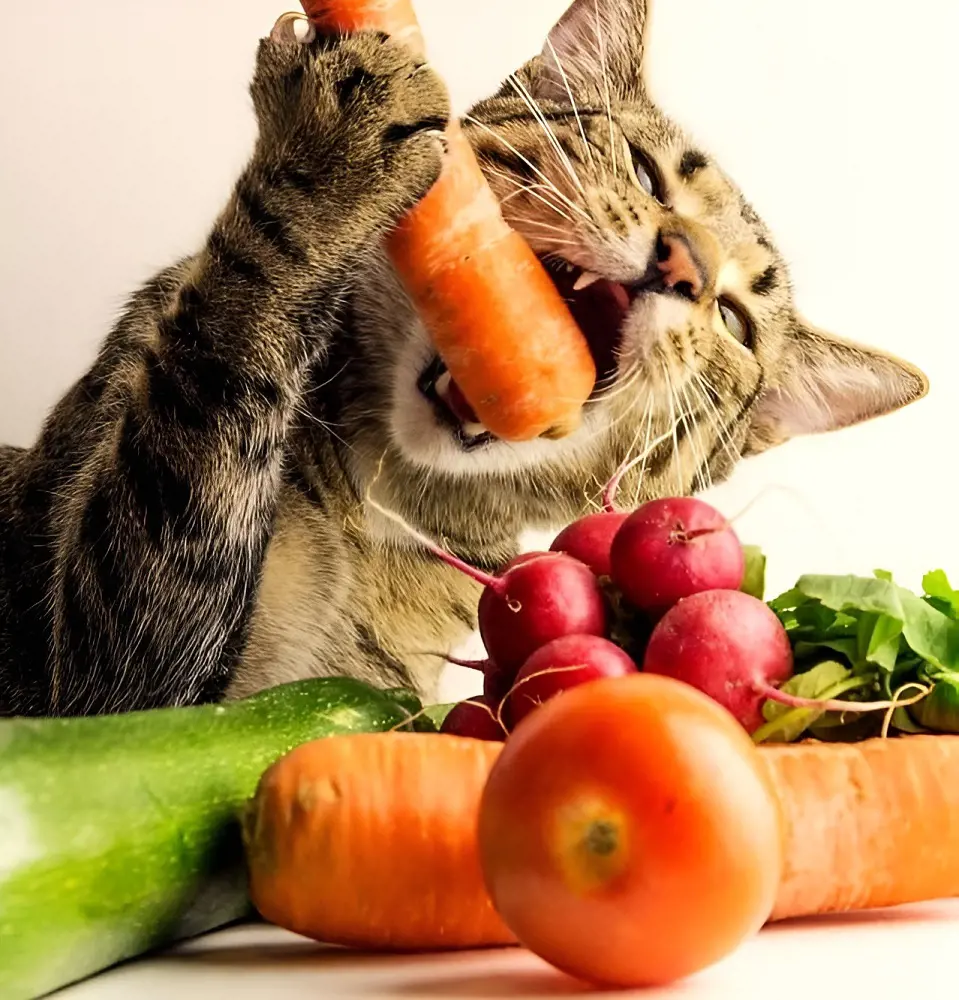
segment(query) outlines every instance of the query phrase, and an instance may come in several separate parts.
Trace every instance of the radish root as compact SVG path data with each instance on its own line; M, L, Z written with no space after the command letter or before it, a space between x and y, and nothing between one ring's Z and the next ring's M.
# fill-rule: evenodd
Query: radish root
M469 704L484 710L490 717L501 729L505 737L509 735L508 730L502 716L502 703L495 714L486 702L476 700L473 698L463 700L462 704Z
M586 668L589 664L577 664L560 667L553 667L532 673L512 686L501 702L497 714L497 721L505 727L503 719L503 711L509 699L525 685L540 677L548 674L569 672L579 670Z
M758 692L768 699L791 708L800 709L810 709L835 712L845 712L850 711L859 712L884 711L898 707L907 707L923 699L924 693L905 701L890 700L867 702L845 701L825 698L821 699L807 698L791 695L771 686L758 688Z
M504 589L503 583L500 579L472 566L446 550L430 538L413 527L403 517L380 504L372 497L372 489L379 478L382 467L382 457L378 473L366 491L365 502L378 513L399 527L407 534L416 540L437 558L466 575L482 586L487 587L502 596Z
M479 671L484 673L491 665L489 660L470 660L462 659L431 650L417 652L413 655L431 656L443 660L449 664Z
M617 513L616 500L622 481L629 472L639 464L648 458L650 454L664 442L672 440L673 434L680 423L676 422L670 430L656 439L641 453L623 462L608 483L603 494L603 510L608 513Z
M884 710L887 714L884 723L884 734L888 734L888 729L894 709L915 704L927 695L930 689L914 683L905 685L896 692L892 701L878 702L837 701L837 696L867 686L870 682L867 678L853 677L835 684L826 693L826 697L819 699L806 699L790 695L771 687L759 690L768 699L792 708L790 712L762 726L751 735L756 744L762 744L784 729L803 712L811 710L859 713ZM910 687L920 689L920 694L910 699L901 699L900 695Z
M901 707L907 707L924 699L932 691L931 687L915 682L910 682L903 685L894 692L892 702L885 716L881 733L881 738L888 738L893 716L896 710ZM900 695L910 689L917 689L921 692L918 697L905 701L900 699Z

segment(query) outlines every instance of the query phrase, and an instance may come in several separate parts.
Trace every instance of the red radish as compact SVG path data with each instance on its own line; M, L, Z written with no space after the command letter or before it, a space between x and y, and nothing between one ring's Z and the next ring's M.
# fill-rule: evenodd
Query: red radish
M507 695L515 679L516 671L505 671L492 661L488 661L484 674L483 692L484 696L489 702L498 706Z
M571 635L554 640L534 652L523 665L505 702L505 711L511 726L515 726L539 706L564 690L607 677L623 677L637 672L637 665L620 647L606 639L591 635Z
M517 671L534 651L554 639L573 634L606 635L608 627L608 608L597 578L585 563L560 553L542 553L535 557L512 562L500 578L491 578L480 599L478 608L479 630L491 658L503 672Z
M576 633L605 635L609 625L609 605L598 580L585 563L560 553L535 551L514 557L500 574L494 575L477 568L442 548L394 513L374 501L368 492L365 501L374 509L400 526L438 559L485 587L478 604L479 630L489 657L506 674L515 673L534 650L553 639Z
M611 549L615 535L629 516L628 512L612 511L605 510L584 516L571 524L556 537L550 547L551 551L564 553L586 564L597 577L609 577L611 573Z
M727 708L751 734L765 721L760 710L764 701L779 694L774 688L789 679L793 672L793 655L789 637L775 613L761 601L737 590L712 590L686 598L666 613L654 630L647 646L643 667L644 672L668 676L696 687Z
M462 737L491 741L503 741L507 734L503 725L499 720L497 710L486 698L478 697L460 702L450 710L441 727L441 733Z
M743 549L733 529L718 510L698 499L681 497L657 500L646 503L630 515L615 536L611 552L612 579L630 603L639 609L654 615L662 614L682 599L704 591L719 589L739 590L746 570Z
M837 712L869 712L890 709L909 701L851 701L805 698L786 693L776 688L793 676L793 656L789 638L778 618L764 602L739 591L716 590L699 593L683 600L665 614L654 630L648 644L642 669L646 673L664 675L696 687L729 710L751 734L763 726L762 705L767 699L792 708Z

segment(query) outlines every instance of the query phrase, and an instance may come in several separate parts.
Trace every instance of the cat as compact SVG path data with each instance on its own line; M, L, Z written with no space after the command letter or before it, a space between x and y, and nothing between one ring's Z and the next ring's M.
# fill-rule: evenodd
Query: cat
M799 435L832 431L891 412L926 395L927 378L904 361L829 335L805 321L794 304L787 267L764 223L720 166L651 101L642 75L648 12L646 0L575 0L541 49L462 122L509 222L531 243L567 299L593 350L599 377L581 427L567 438L513 444L495 440L463 406L380 248L384 234L430 188L441 168L449 95L429 66L377 32L332 39L278 28L259 44L251 90L259 131L253 152L203 246L137 290L88 371L51 411L32 449L0 448L0 715L81 715L218 701L307 676L346 674L378 684L407 685L432 698L446 651L475 630L477 586L429 555L395 517L482 568L493 569L515 554L526 530L555 530L590 507L604 482L628 457L641 457L623 484L624 501L696 491L726 478L738 462Z

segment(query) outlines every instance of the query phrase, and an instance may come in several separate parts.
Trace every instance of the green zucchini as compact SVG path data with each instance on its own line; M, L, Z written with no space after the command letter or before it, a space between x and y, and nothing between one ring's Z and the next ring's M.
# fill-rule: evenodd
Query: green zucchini
M301 743L335 734L395 729L409 719L409 705L357 681L332 677L291 683L234 703L85 718L0 721L0 999L30 1000L132 957L243 918L250 913L238 816L271 762Z

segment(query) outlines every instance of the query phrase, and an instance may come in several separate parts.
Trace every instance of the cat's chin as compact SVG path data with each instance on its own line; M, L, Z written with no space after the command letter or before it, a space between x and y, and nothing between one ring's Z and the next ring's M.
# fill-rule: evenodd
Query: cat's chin
M598 409L588 406L582 426L573 434L559 441L540 439L516 443L503 441L493 436L463 407L468 405L450 388L448 375L427 341L416 338L407 342L394 370L392 396L389 414L389 433L395 447L408 463L429 472L461 477L507 476L568 459L596 446L597 435L602 417Z

